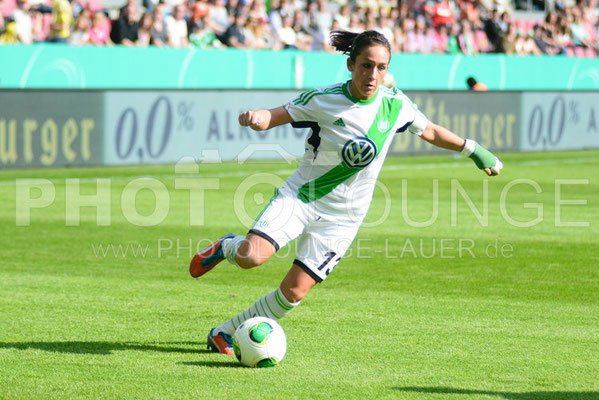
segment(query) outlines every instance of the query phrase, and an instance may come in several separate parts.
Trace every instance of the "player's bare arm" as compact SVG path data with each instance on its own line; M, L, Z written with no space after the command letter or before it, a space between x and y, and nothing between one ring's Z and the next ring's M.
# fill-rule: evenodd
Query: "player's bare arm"
M252 111L247 111L240 114L238 119L241 126L248 126L252 129L258 131L267 130L280 125L293 122L292 118L284 107L280 106L272 109L263 109Z
M462 151L466 141L449 130L439 125L429 122L421 137L425 140L434 145L441 148L457 151Z
M495 176L499 174L503 166L502 162L494 155L474 141L461 138L449 130L439 125L429 122L421 137L430 143L438 147L461 152L472 159L478 167L484 171L489 176Z

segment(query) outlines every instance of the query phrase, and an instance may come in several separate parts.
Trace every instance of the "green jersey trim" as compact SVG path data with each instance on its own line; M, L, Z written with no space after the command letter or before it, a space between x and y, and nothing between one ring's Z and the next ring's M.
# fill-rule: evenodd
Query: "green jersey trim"
M376 145L377 149L381 149L390 133L393 126L398 117L403 105L403 103L401 99L389 97L384 97L377 112L375 119L368 132L367 137L373 141Z
M317 89L311 89L305 91L300 94L297 100L298 100L302 102L304 101L305 97L313 93L316 93L317 91Z
M370 104L375 101L378 96L380 89L377 89L377 91L373 97L367 100L361 100L352 96L350 93L349 89L349 85L351 81L351 79L344 84L342 85L343 93L349 100L356 104L361 105L366 105Z
M320 95L337 94L341 94L343 93L341 85L336 87L328 88L321 92L316 89L309 90L302 93L297 99L293 100L293 105L300 105L304 106L308 104L310 100L316 96Z
M298 197L302 202L307 203L320 199L331 192L340 184L358 172L363 168L355 168L348 166L344 161L321 176L311 181L307 182L299 188ZM375 118L368 132L366 137L375 143L377 150L377 154L383 147L387 139L392 132L392 128L400 113L403 103L401 99L385 97L382 101Z
M298 191L298 198L304 203L308 203L320 199L332 191L340 184L361 170L358 168L352 168L343 162L338 165L321 176L311 181L305 183Z

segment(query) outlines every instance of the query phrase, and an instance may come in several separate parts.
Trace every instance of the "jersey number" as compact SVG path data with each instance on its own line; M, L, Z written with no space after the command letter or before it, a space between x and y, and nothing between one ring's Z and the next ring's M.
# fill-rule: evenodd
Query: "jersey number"
M328 252L325 254L326 258L324 261L318 268L319 271L323 271L323 270L331 261L335 256L337 254L334 252ZM338 257L334 262L334 264L325 270L325 275L329 276L329 274L335 267L338 263L341 258L342 257Z

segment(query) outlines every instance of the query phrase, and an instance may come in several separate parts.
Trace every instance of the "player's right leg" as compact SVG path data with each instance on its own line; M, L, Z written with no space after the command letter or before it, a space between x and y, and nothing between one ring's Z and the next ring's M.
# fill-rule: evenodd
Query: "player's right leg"
M225 258L223 251L223 244L225 241L233 239L236 235L232 234L227 234L222 237L207 247L199 251L192 259L190 263L190 273L192 277L197 278L208 272L212 269Z
M260 265L267 261L280 247L284 247L288 242L296 238L302 231L307 221L307 210L300 203L297 197L280 194L278 189L269 203L258 217L249 232L246 236L230 234L224 236L195 255L190 264L190 272L193 277L199 277L209 271L226 258L232 264L244 269L252 268Z
M230 250L234 262L232 263L244 269L249 269L261 265L269 259L278 249L278 245L271 239L260 232L251 230L242 242L241 241L238 247L235 247Z
M276 251L277 249L273 243L262 236L251 232L246 236L230 234L225 235L209 246L198 252L193 258L190 264L190 272L191 276L197 278L208 272L224 259L228 259L231 263L243 269L249 269L260 265L267 261Z

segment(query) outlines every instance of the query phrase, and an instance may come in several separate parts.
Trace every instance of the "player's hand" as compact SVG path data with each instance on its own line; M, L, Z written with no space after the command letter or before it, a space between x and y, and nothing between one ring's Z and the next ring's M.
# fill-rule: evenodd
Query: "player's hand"
M253 129L257 130L261 129L262 119L260 115L257 111L247 111L240 114L238 118L240 126L248 126Z
M495 164L493 167L485 168L483 169L488 176L496 176L500 174L502 167L503 169L503 164L496 156L495 158Z
M466 139L462 153L466 155L473 160L477 167L485 172L489 176L495 176L500 174L503 164L495 155L471 139Z

